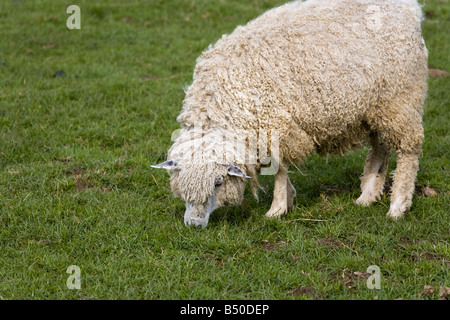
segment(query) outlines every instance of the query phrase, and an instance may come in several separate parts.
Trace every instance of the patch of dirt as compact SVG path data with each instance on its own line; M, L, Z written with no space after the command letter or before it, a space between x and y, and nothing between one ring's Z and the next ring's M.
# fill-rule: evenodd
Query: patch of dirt
M434 17L435 15L434 11L428 10L429 11L425 11L425 17L428 19L430 19Z
M434 293L434 289L433 286L429 286L425 285L423 290L420 294L421 296L430 295Z
M296 288L291 295L295 297L302 295L307 295L313 298L314 299L318 299L320 298L320 294L317 293L313 287L307 286L303 286Z
M68 170L64 173L68 176L77 175L85 173L85 170L81 168L75 168Z
M40 246L45 246L49 247L54 245L57 243L46 240L41 240L30 239L26 240L22 240L19 242L21 246L35 245Z
M437 294L439 298L439 300L448 300L448 299L450 295L450 287L440 286L439 287L439 291L438 289ZM420 296L427 296L431 298L435 298L436 292L434 287L430 285L425 285L422 291L421 290Z
M416 185L415 188L414 195L419 196L432 197L437 196L438 192L437 190L428 186L426 186ZM390 177L385 183L384 185L383 192L384 195L388 195L391 191L393 184L393 179Z
M272 251L280 247L281 247L281 245L276 243L269 243L268 241L264 240L262 242L262 247L267 250L270 251Z
M223 258L219 257L214 254L208 254L208 255L198 258L197 256L196 260L209 260L214 261L214 263L221 267L223 266Z
M450 261L447 259L438 255L429 252L425 252L418 255L413 256L413 261L417 261L424 260L432 262L438 262L443 263L447 266L450 267Z
M161 77L154 75L146 74L142 76L142 79L145 80L151 80L149 81L159 80L160 78Z
M301 256L297 255L296 255L292 253L289 254L292 260L294 261L299 260L297 259Z
M83 177L84 176L80 173L74 177L74 184L78 192L81 192L91 188L94 188L94 184L93 183L89 178Z
M450 260L446 259L446 258L441 256L441 255L429 252L423 252L421 253L416 253L412 255L410 257L413 262L419 262L423 260L425 260L431 262L435 262L442 263L449 267L450 267Z
M356 288L357 284L365 284L367 280L371 275L370 273L364 272L360 272L358 271L352 272L346 269L345 269L341 272L343 273L332 275L332 279L337 282L341 282L346 288L351 289Z
M339 248L339 247L343 246L343 243L340 241L329 237L327 238L321 239L318 241L319 243L320 244L327 247L331 247L335 249Z
M398 240L401 244L406 245L412 245L416 243L409 238L407 237L399 237Z
M450 74L450 73L444 70L432 68L430 68L429 71L429 75L434 79L439 78L437 77L442 77L449 76Z
M448 287L440 286L439 292L438 293L440 300L449 300L450 292L450 287Z
M219 266L223 266L223 260L220 258L216 258L214 259L216 264Z
M76 167L69 170L65 171L66 176L73 176L75 186L77 191L80 192L84 191L88 189L95 189L99 190L103 192L110 192L111 188L108 186L95 186L94 182L89 178L85 176L87 172L85 169ZM91 171L98 174L103 172L102 168L101 170Z
M49 42L43 46L42 47L43 51L44 50L55 48L55 43L53 42Z
M433 197L437 195L437 191L434 189L427 186L423 187L421 191L424 196L427 197Z
M263 240L262 239L261 244L263 248L269 251L273 251L286 245L287 244L285 241L281 241L281 240L277 238L277 242L273 243L268 241L269 240Z
M62 158L56 158L55 161L60 162L64 164L66 164L70 162L71 162L72 158L71 155L70 157Z

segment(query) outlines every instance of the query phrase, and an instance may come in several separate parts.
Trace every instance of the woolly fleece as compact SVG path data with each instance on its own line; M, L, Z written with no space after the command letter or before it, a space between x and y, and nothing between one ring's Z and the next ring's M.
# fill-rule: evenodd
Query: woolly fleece
M181 124L181 134L169 151L168 159L179 159L179 166L172 172L171 185L174 194L191 203L204 204L213 193L221 204L238 204L242 199L244 184L243 179L225 176L226 163L216 160L230 145L220 137L224 131L254 130L257 134L262 131L278 130L280 141L280 164L287 166L292 162L300 161L312 152L341 154L367 141L369 136L376 136L376 141L391 148L416 165L423 139L422 116L427 87L427 52L420 28L422 17L421 9L415 0L310 0L305 2L294 1L268 11L246 25L237 27L231 34L225 35L214 45L209 47L197 60L192 85L187 89L182 111L177 119ZM237 156L231 161L252 177L252 187L258 186L256 178L261 166L259 162L254 165ZM397 182L398 187L408 194L417 172L405 170L406 183ZM214 189L214 178L220 175L225 177L224 185L236 184L230 192ZM213 163L193 162L192 156L202 152L202 159L216 159ZM368 164L365 172L376 170ZM194 127L201 128L201 132L195 132Z

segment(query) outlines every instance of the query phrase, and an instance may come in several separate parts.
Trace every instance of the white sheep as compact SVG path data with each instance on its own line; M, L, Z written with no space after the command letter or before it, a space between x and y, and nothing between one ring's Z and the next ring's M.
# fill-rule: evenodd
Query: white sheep
M197 61L192 85L187 90L182 112L177 119L181 124L180 135L168 152L168 161L153 167L169 169L171 173L171 188L175 195L186 201L185 225L206 226L211 212L220 206L241 204L247 177L250 178L253 192L258 185L257 178L270 156L272 167L276 169L273 202L266 216L277 217L291 209L296 192L287 175L289 164L300 161L315 150L322 155L329 153L343 153L369 140L371 146L361 180L362 195L355 202L365 206L378 200L382 194L391 148L398 154L388 216L395 218L401 217L411 205L423 137L422 117L427 88L427 52L421 32L422 11L416 0L309 0L304 2L294 1L268 11L245 26L239 26L229 35L224 35L215 45L208 48Z

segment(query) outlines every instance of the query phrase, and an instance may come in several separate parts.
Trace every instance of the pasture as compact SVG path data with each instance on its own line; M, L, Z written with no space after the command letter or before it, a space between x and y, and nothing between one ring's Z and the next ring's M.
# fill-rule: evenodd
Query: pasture
M165 160L172 132L180 126L175 120L181 109L185 87L191 83L196 59L209 44L272 7L282 4L285 0L209 0L57 1L46 0L24 1L0 1L0 299L399 299L439 299L439 287L450 287L449 123L450 78L444 71L450 71L450 4L448 0L426 0L423 9L426 17L422 27L433 75L429 80L429 91L424 114L425 139L411 211L397 222L385 217L390 203L387 192L376 205L365 208L353 204L360 192L359 184L368 148L325 159L314 154L296 168L291 168L290 178L297 191L294 209L280 219L268 220L263 214L270 208L274 177L262 176L259 182L269 191L256 201L247 190L242 206L215 210L206 229L187 229L183 223L184 203L172 196L167 172L149 167ZM81 30L68 30L66 7L76 3L81 9ZM66 285L70 265L80 267L81 290L70 290ZM379 289L367 288L367 267L377 265L381 272ZM393 155L389 172L396 166ZM434 292L424 290L424 286L433 286Z

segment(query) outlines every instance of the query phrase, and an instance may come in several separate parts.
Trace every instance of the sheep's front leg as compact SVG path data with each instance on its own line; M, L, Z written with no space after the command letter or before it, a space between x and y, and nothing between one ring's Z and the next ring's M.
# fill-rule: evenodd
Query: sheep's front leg
M266 214L267 217L278 217L284 214L293 207L293 200L295 196L296 192L289 179L287 173L287 169L280 166L279 170L275 176L274 191L274 195L271 207L269 211Z

